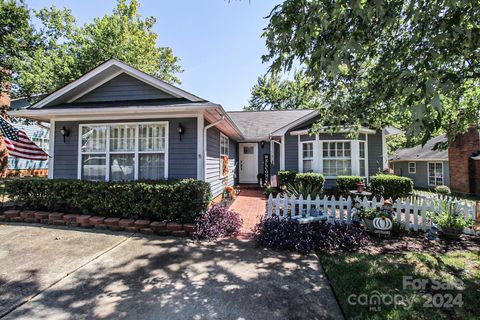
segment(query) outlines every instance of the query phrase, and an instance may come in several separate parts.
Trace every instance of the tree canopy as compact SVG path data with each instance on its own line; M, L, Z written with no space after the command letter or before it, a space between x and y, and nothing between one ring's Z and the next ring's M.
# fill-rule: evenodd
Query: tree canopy
M356 129L365 124L377 129L400 121L407 135L419 137L425 142L439 131L445 130L452 134L464 131L469 124L478 123L480 62L480 6L477 0L409 0L348 1L344 0L286 0L272 10L264 35L268 52L262 59L270 64L270 71L275 72L286 71L299 64L305 68L305 76L310 77L326 103L318 106L324 116L317 125L321 126L328 122L338 126L348 124Z
M299 71L294 73L293 79L283 79L278 73L268 74L257 78L257 82L253 87L251 91L251 98L244 110L277 110L300 109L310 109L321 103L318 91L311 84L311 80L303 72Z
M75 18L69 9L59 9L53 6L33 12L34 16L39 20L41 27L31 32L37 39L35 50L21 59L17 59L10 67L14 72L12 82L14 94L18 96L31 96L50 92L77 78L103 62L113 57L121 60L145 72L170 83L179 83L178 73L182 71L179 65L179 58L174 55L172 49L167 47L161 47L157 45L158 35L152 30L156 20L152 17L142 18L138 12L139 4L137 0L132 0L128 3L124 0L119 0L112 14L103 16L81 26L77 26ZM18 7L25 15L30 12L25 7L24 2L19 2ZM26 21L31 22L31 16ZM24 36L28 38L28 31ZM7 1L14 4L16 1ZM23 39L21 34L19 40Z

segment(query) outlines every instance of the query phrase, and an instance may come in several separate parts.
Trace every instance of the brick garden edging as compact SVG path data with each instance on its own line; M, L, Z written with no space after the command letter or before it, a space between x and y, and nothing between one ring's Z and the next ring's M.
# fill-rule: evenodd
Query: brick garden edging
M119 218L97 216L85 215L65 214L58 212L46 212L26 210L8 210L0 215L0 222L15 222L38 223L52 225L68 226L86 228L92 228L104 230L136 232L152 235L169 236L183 237L192 236L195 230L195 224L181 224L170 222L169 223L156 221L127 219Z

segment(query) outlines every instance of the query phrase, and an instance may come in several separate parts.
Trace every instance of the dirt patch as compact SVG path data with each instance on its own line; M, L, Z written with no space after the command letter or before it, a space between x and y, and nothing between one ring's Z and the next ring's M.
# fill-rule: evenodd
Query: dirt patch
M455 250L466 250L474 252L480 252L480 238L475 236L461 235L459 239L452 240L439 237L435 241L428 240L425 233L420 233L386 238L382 238L372 237L371 245L361 248L358 252L373 254L379 254L403 252L407 251L412 252L419 252L442 253Z

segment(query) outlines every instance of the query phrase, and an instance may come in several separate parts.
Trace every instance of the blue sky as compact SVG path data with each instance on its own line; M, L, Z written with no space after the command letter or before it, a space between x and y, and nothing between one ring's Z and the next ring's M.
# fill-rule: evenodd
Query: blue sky
M210 101L222 104L226 110L238 110L248 103L250 91L258 76L264 74L268 66L261 63L261 55L266 53L265 43L261 35L268 22L265 18L280 0L210 0L140 0L140 12L142 16L153 16L158 20L154 30L159 34L159 45L173 48L174 53L181 58L181 65L185 71L180 76L182 88ZM116 3L116 0L27 0L28 7L36 9L52 5L70 8L80 25L106 13L111 13Z

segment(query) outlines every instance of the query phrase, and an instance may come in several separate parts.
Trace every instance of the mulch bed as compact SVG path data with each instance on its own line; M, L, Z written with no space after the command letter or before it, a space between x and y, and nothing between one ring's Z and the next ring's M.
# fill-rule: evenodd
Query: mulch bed
M434 241L428 240L425 233L420 233L416 234L410 234L396 237L394 236L387 238L378 238L372 235L372 243L369 245L364 247L359 250L360 253L366 253L375 255L389 253L419 252L440 253L444 253L450 251L460 250L476 252L480 252L480 237L477 236L461 235L460 238L455 240L443 238L440 236Z

